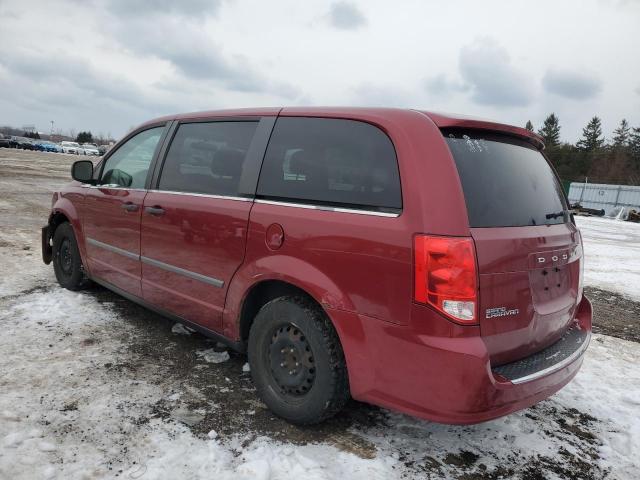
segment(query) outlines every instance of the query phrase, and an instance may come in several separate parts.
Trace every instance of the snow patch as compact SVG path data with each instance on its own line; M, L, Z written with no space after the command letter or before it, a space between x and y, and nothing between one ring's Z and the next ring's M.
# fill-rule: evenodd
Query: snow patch
M219 352L213 349L209 349L205 350L200 350L195 353L200 357L201 357L207 362L216 364L225 362L230 359L229 353L227 351L223 351Z
M640 224L597 217L586 217L576 216L576 222L582 234L584 248L585 262L584 278L585 285L622 294L636 301L640 301Z
M171 331L176 334L183 335L191 335L195 330L192 329L180 323L175 323L172 328Z

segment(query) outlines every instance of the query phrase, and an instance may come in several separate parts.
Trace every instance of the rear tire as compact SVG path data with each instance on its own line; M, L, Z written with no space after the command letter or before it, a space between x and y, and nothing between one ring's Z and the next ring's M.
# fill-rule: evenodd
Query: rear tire
M77 243L73 229L69 223L67 222L61 224L57 227L53 236L53 244L52 249L54 270L58 283L63 287L70 290L80 290L88 284L88 279L84 271Z
M350 398L346 364L342 348L337 334L329 319L319 306L302 296L285 296L270 301L260 309L250 329L248 351L251 374L259 395L266 405L277 415L294 424L302 425L318 423L338 413Z

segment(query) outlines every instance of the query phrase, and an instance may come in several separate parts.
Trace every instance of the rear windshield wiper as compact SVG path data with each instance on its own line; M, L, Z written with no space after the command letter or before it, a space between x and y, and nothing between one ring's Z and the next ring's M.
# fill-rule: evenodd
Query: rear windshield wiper
M565 215L565 211L560 211L562 212L549 213L545 215L545 218L548 219L553 219L566 216Z

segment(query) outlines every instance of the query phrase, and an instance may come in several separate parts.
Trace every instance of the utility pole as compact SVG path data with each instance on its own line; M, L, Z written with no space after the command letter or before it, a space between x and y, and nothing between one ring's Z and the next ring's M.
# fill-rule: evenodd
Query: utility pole
M50 121L51 125L51 129L50 136L53 137L54 131L54 121L52 120Z

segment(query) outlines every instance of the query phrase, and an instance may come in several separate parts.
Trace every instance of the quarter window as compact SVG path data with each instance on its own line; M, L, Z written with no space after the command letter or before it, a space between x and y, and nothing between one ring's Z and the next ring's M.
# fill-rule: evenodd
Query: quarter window
M277 120L265 157L256 193L263 198L294 200L309 203L378 210L397 211L402 207L401 192L397 160L393 145L387 135L380 129L367 123L352 120L313 118L282 117Z
M100 184L126 188L139 189L144 188L149 168L164 128L164 126L149 129L139 133L131 138L121 146L107 159L104 167Z
M213 122L180 124L167 154L161 174L158 189L166 191L171 191L229 196L237 196L239 183L246 154L258 124L253 121L238 121L234 122Z

